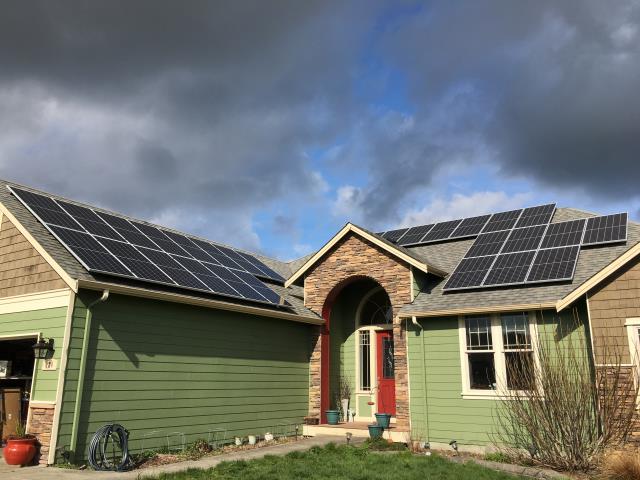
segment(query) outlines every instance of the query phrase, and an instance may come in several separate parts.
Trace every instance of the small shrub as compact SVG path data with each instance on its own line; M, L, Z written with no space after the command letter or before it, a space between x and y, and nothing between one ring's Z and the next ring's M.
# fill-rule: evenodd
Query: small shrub
M381 438L375 439L367 439L363 444L364 448L371 450L380 451L403 451L407 449L407 447L404 443L392 442L386 440Z
M503 452L491 452L493 453L488 453L484 455L484 460L489 461L501 463L512 463L513 459L507 454Z
M603 461L602 470L602 477L607 480L635 480L640 479L640 451L627 451L623 452L616 452L605 457Z

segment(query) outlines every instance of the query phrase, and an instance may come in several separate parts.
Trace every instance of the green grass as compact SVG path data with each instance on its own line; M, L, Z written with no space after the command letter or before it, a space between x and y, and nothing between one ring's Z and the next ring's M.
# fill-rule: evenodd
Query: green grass
M183 472L167 474L156 477L160 480L212 480L245 479L293 480L302 479L318 480L322 479L385 480L392 478L396 480L457 480L462 479L485 480L514 480L516 477L493 471L474 464L456 464L436 455L428 456L416 456L408 452L385 454L371 452L365 447L338 446L331 444L325 447L315 447L305 452L293 452L283 456L267 456L263 458L249 461L223 462L213 469L199 470L194 469Z

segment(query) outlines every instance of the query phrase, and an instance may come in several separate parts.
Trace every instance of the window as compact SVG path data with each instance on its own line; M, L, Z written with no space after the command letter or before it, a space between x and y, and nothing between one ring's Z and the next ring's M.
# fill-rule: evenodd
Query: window
M627 328L629 344L629 350L632 363L636 366L636 382L640 382L640 318L630 318L626 320L625 324ZM640 393L639 391L638 404L640 407Z
M470 388L475 389L488 390L495 389L495 369L491 325L490 317L470 317L465 320L466 335L467 341L467 353L469 369L469 374Z
M374 293L369 296L362 307L359 320L361 326L392 324L392 309L388 295L384 290L380 288Z
M383 337L382 340L382 378L387 379L394 379L394 347L393 338L389 337Z
M528 315L524 313L506 314L501 315L501 321L503 340L503 344L505 359L505 366L507 389L512 390L528 390L532 388L534 380L533 353Z
M371 388L371 367L370 363L371 359L371 351L370 330L363 330L359 332L360 374L360 389L364 391L369 391Z
M463 393L472 394L476 393L481 396L495 395L497 390L528 390L534 387L534 357L532 329L528 312L495 315L469 316L460 320L460 338L462 345Z

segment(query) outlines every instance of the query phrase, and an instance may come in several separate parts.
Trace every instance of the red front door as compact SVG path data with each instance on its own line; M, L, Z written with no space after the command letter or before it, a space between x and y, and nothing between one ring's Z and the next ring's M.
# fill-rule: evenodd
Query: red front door
M387 413L395 416L396 412L395 393L394 358L394 352L393 335L391 331L377 331L377 371L378 393L378 404L377 413Z

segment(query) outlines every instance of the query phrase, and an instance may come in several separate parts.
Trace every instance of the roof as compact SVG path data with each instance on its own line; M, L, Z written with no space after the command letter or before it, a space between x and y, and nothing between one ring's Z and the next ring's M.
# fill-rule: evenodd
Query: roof
M341 239L350 234L354 234L371 242L394 256L400 260L425 273L431 273L443 277L447 272L434 264L429 264L424 255L396 245L383 238L379 235L351 223L348 223L319 250L305 261L288 279L285 283L286 288L291 285L322 258L327 254L332 247L338 243Z
M401 316L430 316L461 313L468 310L477 312L505 307L551 308L557 306L559 302L627 252L640 245L640 223L628 222L628 238L626 244L615 244L581 248L573 280L565 282L511 286L512 287L457 291L444 293L443 289L446 279L430 277L412 303L404 306L399 312ZM474 239L411 247L408 249L436 262L451 273L473 243ZM553 216L552 223L596 216L595 214L571 208L558 208Z
M92 273L86 270L80 263L33 215L18 199L14 197L6 187L10 185L45 194L72 203L88 207L108 213L114 213L107 210L101 209L64 198L26 186L0 179L0 202L11 216L21 225L46 252L56 264L60 266L68 276L82 284L88 285L105 284L116 285L122 288L127 288L152 291L160 293L179 293L186 297L208 299L214 297L209 294L189 291L186 295L183 289L132 280L118 277ZM289 311L295 315L307 317L320 318L315 313L305 307L300 299L302 295L295 289L287 289L272 282L265 282L289 304ZM287 263L253 253L247 252L257 257L286 278L290 276L290 268ZM255 304L238 299L226 299L219 303L242 304L248 304L260 310L274 310L272 306ZM119 213L115 214L119 216L129 218ZM136 221L141 220L130 218Z

